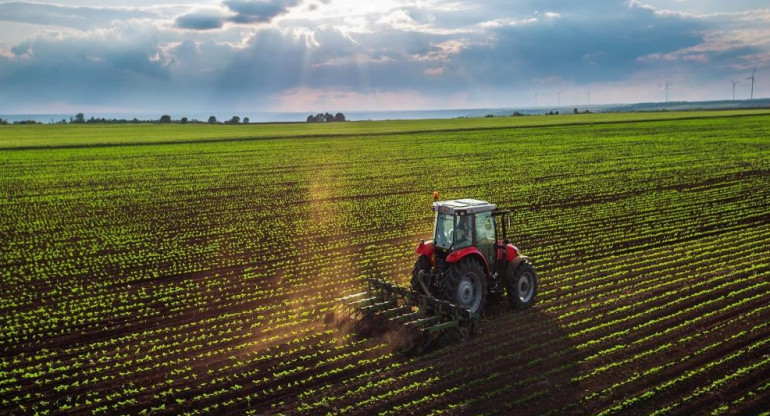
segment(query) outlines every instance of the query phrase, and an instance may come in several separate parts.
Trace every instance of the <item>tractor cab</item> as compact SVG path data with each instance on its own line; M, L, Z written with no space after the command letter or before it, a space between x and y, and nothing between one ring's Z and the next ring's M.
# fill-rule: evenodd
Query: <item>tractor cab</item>
M487 265L494 263L495 250L495 243L498 239L495 223L496 206L488 202L474 199L461 199L448 201L438 201L433 204L433 209L435 213L434 242L436 249L444 254L470 247L475 247L482 255Z

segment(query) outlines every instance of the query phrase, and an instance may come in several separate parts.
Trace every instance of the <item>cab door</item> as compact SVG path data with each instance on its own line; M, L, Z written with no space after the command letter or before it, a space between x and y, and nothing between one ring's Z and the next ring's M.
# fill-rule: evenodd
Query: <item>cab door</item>
M476 247L486 259L488 264L491 266L495 263L495 256L496 254L494 250L495 236L495 229L493 216L489 212L475 214L475 227Z

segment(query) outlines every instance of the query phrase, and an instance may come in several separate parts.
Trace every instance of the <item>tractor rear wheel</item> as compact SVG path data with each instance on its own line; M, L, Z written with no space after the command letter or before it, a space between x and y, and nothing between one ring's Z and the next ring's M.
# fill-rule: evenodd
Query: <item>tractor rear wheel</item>
M442 283L441 293L444 299L470 311L472 313L481 313L484 309L487 297L487 286L486 275L482 266L479 261L472 257L466 257L454 265L450 270L447 276Z
M430 290L430 282L427 280L430 274L431 268L431 262L429 258L424 255L420 255L416 261L413 269L411 283L411 288L419 293L426 294L423 289L419 282L418 277L419 272L423 270L423 281Z
M523 261L517 266L515 270L508 272L506 287L509 303L516 309L522 310L531 307L534 303L537 292L537 286L538 282L536 273L533 267L530 263Z

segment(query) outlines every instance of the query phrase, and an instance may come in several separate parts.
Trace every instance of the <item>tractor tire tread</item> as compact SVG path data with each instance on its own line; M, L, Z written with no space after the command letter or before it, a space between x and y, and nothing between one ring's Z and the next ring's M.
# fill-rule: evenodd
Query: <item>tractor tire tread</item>
M523 310L530 308L535 302L538 289L538 280L536 272L533 266L527 261L521 261L513 271L509 269L506 273L506 289L509 302L514 309ZM531 274L532 278L533 291L529 301L523 302L518 295L517 290L517 283L522 275L528 272Z
M482 313L486 305L487 297L487 283L486 274L483 267L478 260L471 257L465 257L452 267L442 285L441 294L444 299L453 303L457 303L455 296L457 288L463 276L471 271L478 274L481 285L480 291L481 295L481 299L478 307L475 313Z

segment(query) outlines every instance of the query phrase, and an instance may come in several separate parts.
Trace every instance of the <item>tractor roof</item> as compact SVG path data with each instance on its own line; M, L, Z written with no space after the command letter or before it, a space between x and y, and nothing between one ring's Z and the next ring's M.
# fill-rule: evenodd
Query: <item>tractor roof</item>
M437 212L444 213L452 215L457 214L461 215L466 214L470 215L475 213L493 211L497 208L495 205L485 201L473 199L458 199L456 200L438 201L433 203L433 210Z

